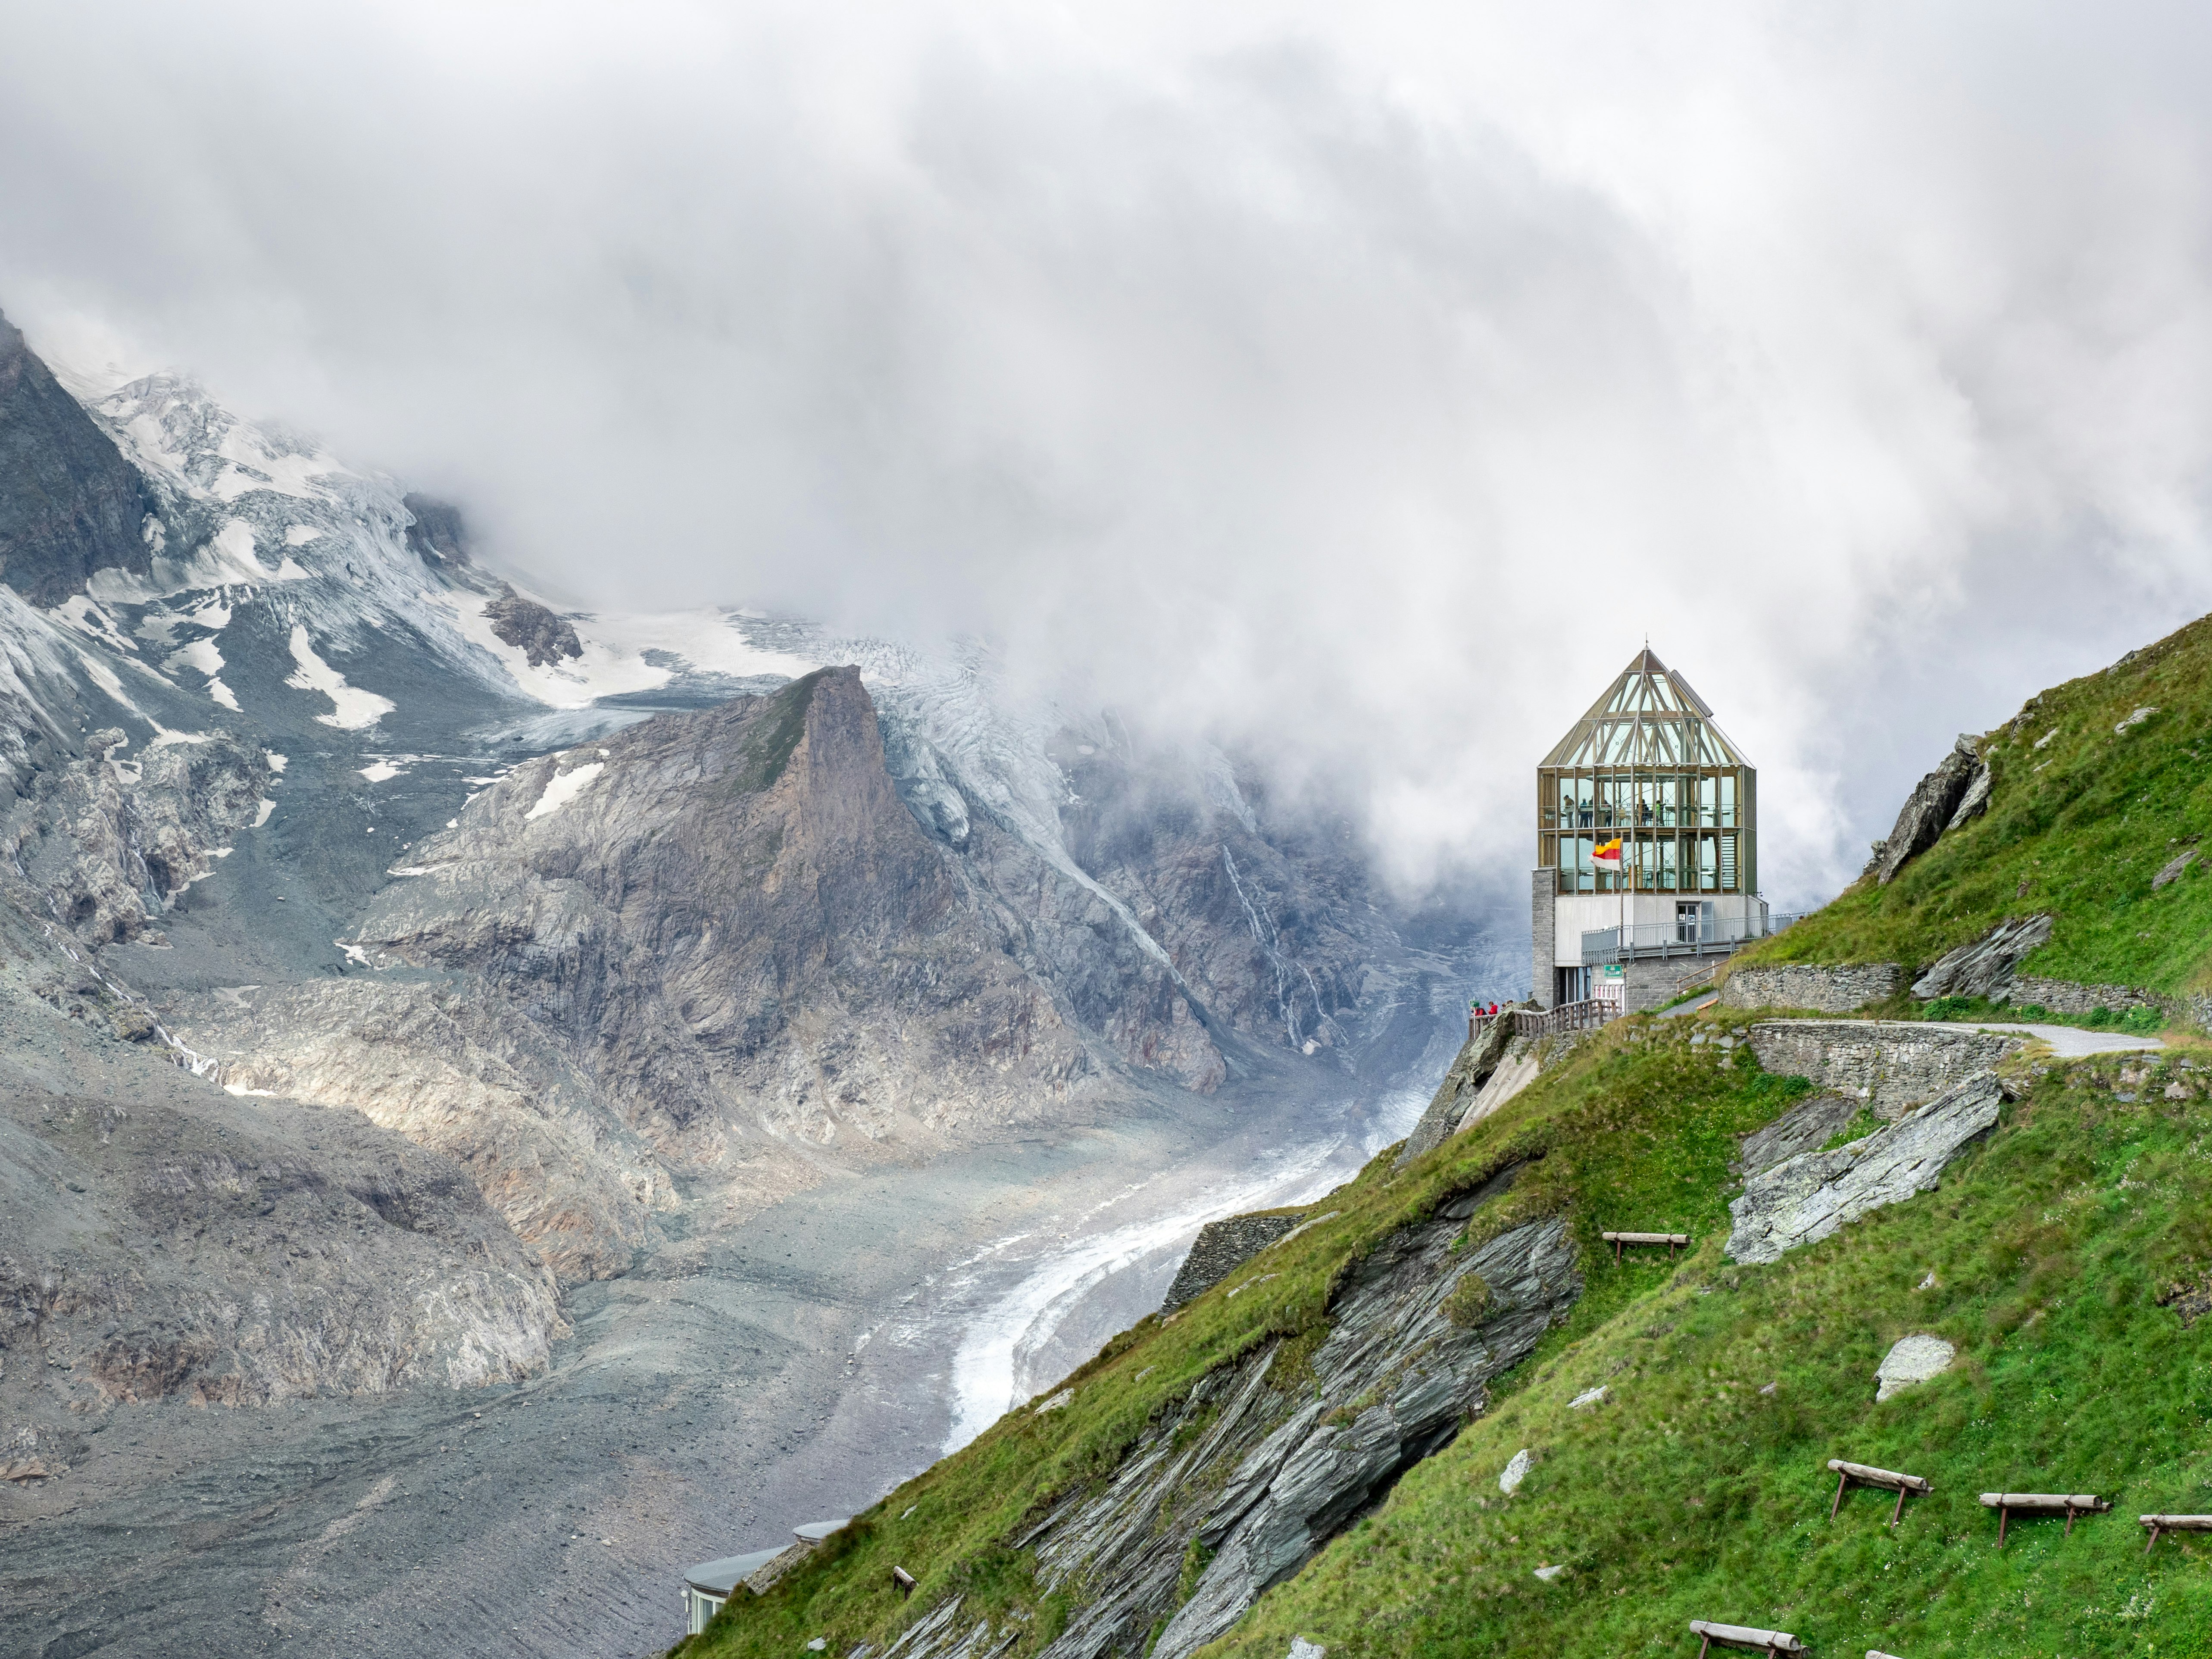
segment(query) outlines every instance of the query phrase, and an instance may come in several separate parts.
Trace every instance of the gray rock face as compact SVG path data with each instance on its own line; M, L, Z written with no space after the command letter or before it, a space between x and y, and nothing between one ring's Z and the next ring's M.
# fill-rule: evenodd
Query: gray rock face
M39 607L52 606L84 590L92 572L106 568L143 572L149 567L149 549L142 528L157 504L138 473L28 347L22 335L0 315L0 579Z
M423 558L464 566L471 562L469 539L463 512L457 505L417 493L409 493L403 497L403 506L412 519L406 530L407 545Z
M1899 1340L1885 1357L1876 1372L1878 1401L1942 1373L1954 1361L1956 1351L1953 1344L1938 1337L1923 1334L1908 1335Z
M2003 1001L2011 991L2020 964L2025 957L2050 940L2054 925L2052 916L2046 913L2020 919L2006 919L1984 937L1946 953L1912 984L1912 994L1924 1000L1944 995L1975 996Z
M1501 1018L1488 1021L1468 1039L1429 1105L1399 1153L1395 1167L1401 1168L1443 1143L1457 1129L1467 1111L1503 1060L1513 1039L1512 1021Z
M1036 1549L1041 1582L1076 1599L1067 1626L1045 1652L1053 1659L1097 1659L1139 1648L1161 1618L1170 1620L1152 1653L1177 1659L1224 1632L1266 1588L1294 1572L1331 1536L1382 1497L1402 1469L1449 1442L1468 1414L1482 1408L1486 1382L1522 1356L1582 1291L1572 1246L1557 1218L1525 1224L1469 1252L1449 1249L1465 1217L1507 1184L1500 1181L1386 1243L1356 1269L1330 1311L1330 1334L1312 1358L1313 1381L1285 1393L1271 1386L1272 1346L1212 1374L1139 1438L1114 1472L1066 1499L1016 1547ZM1489 1316L1472 1329L1453 1324L1442 1305L1468 1273L1479 1273L1492 1290ZM1176 1607L1178 1577L1194 1536L1216 1553L1189 1601Z
M1780 1020L1754 1023L1748 1039L1763 1068L1780 1074L1804 1076L1825 1088L1856 1095L1884 1118L1892 1119L1994 1066L2025 1042L2019 1036L1960 1030L1905 1021L1844 1021Z
M0 879L32 911L52 917L93 946L124 940L160 941L157 920L180 892L211 870L216 853L255 821L272 775L264 750L225 735L153 746L133 759L122 731L111 728L90 735L83 757L52 763L0 812L0 834L10 854Z
M1779 1120L1742 1139L1739 1170L1747 1176L1759 1174L1802 1153L1819 1149L1850 1125L1864 1103L1854 1095L1822 1092L1805 1101Z
M0 1422L66 1425L102 1407L178 1399L204 1405L251 1406L329 1393L378 1393L426 1382L464 1387L542 1370L562 1324L550 1279L488 1207L465 1170L351 1114L228 1095L111 1030L117 1000L110 986L89 978L49 1004L33 994L38 982L82 970L11 907L0 907Z
M1524 1448L1516 1452L1501 1473L1498 1482L1500 1492L1508 1496L1514 1495L1524 1481L1533 1464L1531 1449Z
M1721 989L1722 1006L1741 1008L1796 1008L1842 1015L1888 997L1894 990L1901 971L1896 963L1876 963L1827 966L1793 963L1747 966L1732 970Z
M1242 1264L1298 1226L1306 1212L1277 1214L1250 1214L1228 1218L1206 1225L1199 1233L1162 1303L1162 1312L1172 1311L1203 1293Z
M1798 1245L1817 1242L1860 1215L1935 1188L1945 1167L1997 1121L2002 1097L1993 1073L1968 1079L1897 1122L1834 1152L1803 1153L1751 1177L1730 1208L1734 1226L1727 1249L1731 1258L1747 1266L1771 1262Z
M486 605L482 614L491 623L494 634L505 643L524 651L528 665L538 667L582 656L582 648L573 624L564 620L544 605L518 594L510 584L501 583L501 592Z
M1868 868L1881 884L1887 884L1908 860L1931 847L1952 823L1978 778L1987 774L1977 755L1973 738L1962 734L1946 758L1917 785L1900 811L1894 826ZM1988 785L1983 781L1983 794L1985 800Z
M1991 792L1993 779L1991 771L1986 763L1978 759L1965 791L1957 807L1944 827L1944 834L1957 830L1984 811Z

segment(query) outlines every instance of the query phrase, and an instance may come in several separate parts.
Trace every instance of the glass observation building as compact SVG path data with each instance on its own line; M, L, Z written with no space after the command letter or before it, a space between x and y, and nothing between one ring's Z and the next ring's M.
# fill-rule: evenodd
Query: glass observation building
M1755 769L1714 722L1712 710L1677 672L1668 670L1647 647L1540 764L1537 777L1540 866L1556 872L1557 892L1741 893L1757 891ZM1618 869L1596 862L1596 849L1616 839L1623 844Z
M1537 767L1537 864L1533 882L1534 994L1547 1006L1591 998L1624 998L1629 1012L1662 982L1668 996L1683 965L1638 969L1646 959L1722 954L1767 931L1765 908L1758 896L1756 769L1715 722L1713 711L1684 678L1645 648ZM1618 861L1600 856L1618 843Z

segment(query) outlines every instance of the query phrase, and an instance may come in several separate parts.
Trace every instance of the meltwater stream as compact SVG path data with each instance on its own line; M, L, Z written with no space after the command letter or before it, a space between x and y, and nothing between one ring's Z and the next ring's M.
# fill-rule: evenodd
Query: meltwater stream
M1376 1152L1406 1135L1427 1103L1431 1085L1415 1084L1358 1106L1347 1102L1306 1125L1296 1145L1281 1145L1282 1124L1271 1126L1270 1146L1255 1150L1254 1137L1238 1136L1176 1171L1133 1186L1073 1220L1066 1232L1016 1234L990 1243L953 1269L939 1316L962 1326L950 1368L951 1421L944 1448L948 1454L971 1442L1008 1410L1046 1391L1088 1358L1108 1338L1157 1309L1194 1237L1206 1223L1241 1212L1310 1202L1352 1178Z

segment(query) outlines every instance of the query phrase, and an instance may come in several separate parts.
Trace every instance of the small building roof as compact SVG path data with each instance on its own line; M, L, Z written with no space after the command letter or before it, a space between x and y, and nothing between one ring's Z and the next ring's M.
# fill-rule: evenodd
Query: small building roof
M793 1536L801 1542L817 1546L828 1537L848 1524L850 1517L804 1523L793 1528Z
M737 1585L783 1552L778 1547L702 1563L685 1569L685 1582L695 1589L726 1599Z
M1540 763L1545 768L1729 768L1751 764L1712 720L1713 711L1680 674L1668 667L1647 647L1638 654L1584 716Z

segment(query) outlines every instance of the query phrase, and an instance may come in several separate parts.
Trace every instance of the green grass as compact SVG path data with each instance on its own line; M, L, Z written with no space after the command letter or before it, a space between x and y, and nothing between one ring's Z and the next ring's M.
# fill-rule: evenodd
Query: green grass
M1760 1073L1747 1050L1689 1044L1692 1031L1719 1029L1701 1020L1638 1021L1594 1036L1504 1111L1403 1171L1392 1172L1393 1148L1313 1209L1343 1212L1263 1254L1168 1320L1151 1317L1115 1340L1073 1377L1072 1403L1048 1414L1024 1407L861 1515L827 1548L763 1598L744 1597L681 1651L687 1656L790 1653L817 1634L830 1637L832 1650L886 1638L951 1593L968 1597L962 1617L1025 1613L1030 1625L1016 1654L1036 1652L1058 1627L1066 1610L1037 1591L1030 1557L1006 1546L1061 1492L1109 1473L1149 1420L1180 1401L1203 1375L1279 1335L1291 1340L1274 1372L1295 1385L1300 1353L1319 1346L1329 1291L1348 1269L1393 1233L1512 1163L1528 1164L1508 1195L1485 1206L1474 1224L1486 1238L1534 1215L1565 1213L1588 1261L1590 1287L1566 1325L1547 1334L1530 1364L1539 1365L1669 1277L1664 1255L1649 1255L1616 1270L1598 1234L1605 1229L1688 1231L1703 1237L1724 1231L1726 1171L1740 1135L1773 1119L1810 1085ZM896 1597L888 1577L896 1564L922 1581L910 1602ZM1226 1292L1265 1273L1279 1276L1237 1297ZM1510 1393L1528 1364L1501 1384Z
M734 793L757 793L772 787L780 779L805 732L806 712L820 679L829 670L820 668L788 684L769 696L763 708L756 715L744 738L738 766L728 788Z
M955 1592L963 1616L1020 1623L1015 1656L1035 1655L1066 1626L1070 1600L1042 1594L1018 1539L1060 1496L1109 1475L1135 1438L1211 1370L1279 1338L1276 1385L1308 1388L1333 1291L1366 1253L1511 1164L1524 1166L1508 1194L1476 1212L1469 1243L1541 1214L1565 1217L1589 1285L1568 1320L1493 1387L1490 1410L1297 1576L1268 1593L1209 1656L1277 1659L1303 1633L1340 1659L1466 1654L1577 1659L1692 1652L1691 1618L1792 1629L1823 1655L2212 1654L2212 1537L2171 1536L2145 1559L2138 1511L2212 1511L2212 1318L2192 1330L2159 1297L2212 1276L2212 1048L2191 1035L2154 1066L2136 1055L2010 1069L2027 1094L1931 1193L1880 1212L1765 1268L1734 1268L1722 1256L1738 1137L1775 1119L1811 1085L1762 1073L1747 1049L1689 1040L1741 1028L1750 1017L1718 1007L1675 1020L1629 1019L1589 1036L1499 1113L1401 1171L1387 1152L1312 1211L1341 1212L1261 1255L1173 1316L1142 1321L1077 1373L1066 1409L1019 1410L866 1512L764 1598L740 1597L684 1655L793 1655L818 1635L834 1655L890 1639ZM2051 910L2057 927L2027 972L2179 994L2212 987L2212 872L2200 866L2156 894L2149 880L2212 819L2212 621L2040 697L1984 744L1996 781L1989 812L1914 860L1887 890L1860 885L1750 959L1925 963L2008 916ZM2100 1491L2116 1509L2075 1526L2024 1522L2003 1553L1976 1493L1993 1489ZM1960 1349L1948 1373L1877 1405L1873 1372L1891 1343L1911 1331L1940 1334ZM1887 1494L1855 1492L1831 1523L1832 1455L1914 1472L1936 1482L1892 1533ZM1644 1252L1613 1265L1605 1229L1692 1232L1686 1261ZM1879 1012L2017 1018L2025 1009L1954 1000L1924 1011L1899 996ZM797 740L794 699L757 758L779 771ZM1498 1473L1524 1446L1538 1462L1515 1498L1498 1492ZM921 1580L910 1602L890 1589L894 1563ZM1612 1397L1578 1413L1565 1401L1601 1382ZM2147 1013L2066 1022L2142 1025ZM1206 1565L1197 1552L1184 1565L1186 1593ZM2114 732L2138 707L2161 712Z
M1863 880L1824 910L1738 958L1741 963L1893 961L1919 968L2008 917L2049 910L2057 921L2051 942L2028 959L2024 972L2087 983L2126 984L2174 994L2212 988L2212 869L2201 862L2160 891L2151 891L2152 877L2212 827L2212 618L2203 619L2102 672L2043 692L1983 744L1995 781L1988 811L1909 863L1886 889ZM2160 711L2117 732L2137 708Z
M2199 1095L2169 1101L2154 1079L2125 1103L2110 1089L2122 1062L2103 1060L2052 1074L1935 1194L1882 1211L1765 1269L1729 1267L1714 1235L1668 1284L1634 1298L1534 1369L1530 1383L1401 1482L1389 1504L1273 1594L1208 1655L1279 1657L1294 1633L1319 1640L1334 1658L1469 1653L1556 1657L1691 1651L1692 1617L1790 1629L1826 1654L2197 1654L2212 1650L2212 1543L2166 1540L2146 1559L2137 1512L2212 1510L2212 1322L2190 1330L2155 1297L2178 1279L2201 1283L2212 1260L2212 1110ZM2116 1500L2112 1514L2078 1523L2019 1523L2002 1555L1978 1492L1995 1489L2097 1492ZM1949 1373L1877 1406L1873 1372L1891 1342L1914 1330L1942 1334L1960 1350ZM1889 1494L1857 1491L1831 1524L1832 1455L1923 1474L1936 1487L1888 1532ZM1513 1499L1499 1494L1496 1476L1521 1447L1536 1449L1538 1463ZM1566 1400L1600 1382L1614 1390L1603 1407L1570 1413ZM1532 1575L1550 1563L1570 1570L1549 1585Z

